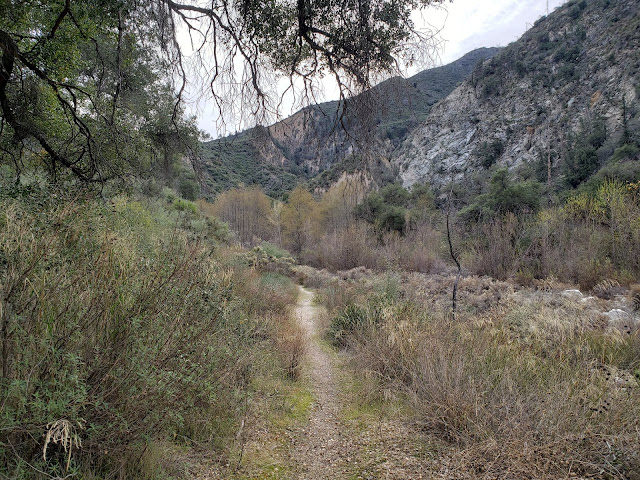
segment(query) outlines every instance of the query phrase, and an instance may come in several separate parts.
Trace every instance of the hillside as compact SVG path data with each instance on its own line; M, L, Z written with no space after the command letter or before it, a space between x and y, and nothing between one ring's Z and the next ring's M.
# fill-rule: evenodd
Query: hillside
M517 170L520 176L550 183L558 189L576 187L601 168L606 166L608 174L632 180L638 177L638 150L631 145L615 152L616 148L637 141L640 130L640 102L640 17L637 1L581 1L568 3L534 25L525 35L478 68L446 98L432 109L426 121L411 133L393 155L392 162L405 186L427 181L437 186L453 180L460 181L471 174L481 174L495 164Z
M586 0L569 2L535 24L519 40L502 49L478 49L447 66L426 70L406 80L396 77L386 81L342 107L336 101L309 107L270 127L259 127L205 145L205 193L209 195L242 183L261 185L269 195L280 196L297 182L308 180L311 190L322 191L345 178L355 178L370 188L400 179L407 188L415 183L429 183L437 189L452 180L469 187L470 197L482 191L495 167L507 167L518 177L546 183L552 191L559 192L579 186L594 175L632 181L639 175L637 144L640 126L638 98L640 94L640 19L635 1Z
M350 162L349 157L358 152L365 154L375 151L378 157L381 152L390 153L416 127L424 121L432 106L451 92L473 69L480 60L490 58L500 49L494 48L481 48L473 51L451 64L423 71L407 79L395 77L381 83L365 94L348 101L345 106L334 101L308 107L269 127L256 127L238 134L204 144L204 193L210 196L243 183L261 185L269 195L278 196L291 189L292 183L314 177L342 161ZM389 173L389 167L382 165L378 174ZM346 169L338 167L339 175Z
M203 144L202 171L203 193L207 196L213 196L241 184L248 185L260 185L271 197L278 197L293 188L302 176L300 171L258 160L262 157L259 145L265 143L259 129L255 128L248 131L223 139Z

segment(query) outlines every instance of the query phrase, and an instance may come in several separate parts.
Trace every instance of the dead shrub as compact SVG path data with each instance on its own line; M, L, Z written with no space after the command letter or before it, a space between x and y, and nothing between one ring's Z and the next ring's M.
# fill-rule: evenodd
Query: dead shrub
M330 315L346 306L355 302L358 295L357 288L342 281L335 281L317 293L317 297L327 310Z
M630 338L620 343L603 332L590 330L588 321L575 323L580 312L564 311L565 306L551 307L538 311L532 306L518 308L511 304L495 307L468 324L464 317L454 323L444 316L425 314L423 306L404 299L394 304L384 322L350 337L355 362L364 377L374 379L380 393L392 387L401 390L413 402L415 420L427 431L451 443L456 451L448 466L465 477L510 478L564 478L572 473L585 476L609 475L613 478L627 478L638 469L639 420L635 412L640 404L640 389L634 380L620 387L605 370L592 367L602 361L613 362L619 369L636 370L640 356L636 342Z
M487 275L497 279L504 280L512 276L519 268L519 258L517 250L519 236L522 228L516 216L510 213L485 224L481 226L481 233L478 237L480 241L472 245L472 255L470 263L470 269L480 275Z
M293 268L293 275L294 279L297 283L310 288L324 288L337 278L334 275L325 270L319 270L313 267L305 265L298 265Z
M425 273L432 273L443 270L444 262L438 258L438 253L442 239L442 235L429 225L422 225L402 235L395 232L385 234L382 238L382 244L379 248L381 256L387 260L388 265L405 271Z
M355 224L347 228L324 234L317 243L311 252L307 253L307 259L311 265L321 268L327 268L333 270L346 270L361 266L376 269L381 263L381 259L376 249L375 237L370 227L364 224Z
M250 315L260 316L270 312L284 313L290 305L295 304L298 295L297 288L289 278L279 273L271 272L263 272L254 268L246 268L238 273L237 278L234 284L234 290L239 297L243 299L244 304L247 311Z
M272 330L274 334L272 338L279 356L281 364L287 376L293 380L298 380L301 374L306 351L307 340L305 331L298 323L291 312L275 316L270 320L273 326Z

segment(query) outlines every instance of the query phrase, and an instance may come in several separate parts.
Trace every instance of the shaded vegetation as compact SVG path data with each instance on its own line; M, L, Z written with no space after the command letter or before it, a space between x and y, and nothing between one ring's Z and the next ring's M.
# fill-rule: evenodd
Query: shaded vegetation
M11 187L4 184L0 201L0 264L2 376L0 380L0 475L10 478L41 478L41 471L50 475L110 478L113 474L158 479L159 460L148 456L179 438L186 448L206 447L228 455L252 390L252 379L266 371L296 376L299 355L275 332L287 322L274 322L275 317L285 317L285 306L295 301L296 291L288 278L244 267L230 256L216 253L225 248L226 231L215 218L203 216L196 205L167 191L155 198L119 194L104 203L91 191L80 189L63 190L35 185ZM269 359L282 354L280 367L273 367Z
M250 137L240 135L211 143L203 144L203 187L205 195L210 198L225 191L242 186L258 185L272 198L282 198L300 182L304 180L304 176L300 173L295 174L282 167L276 166L260 161L258 151Z

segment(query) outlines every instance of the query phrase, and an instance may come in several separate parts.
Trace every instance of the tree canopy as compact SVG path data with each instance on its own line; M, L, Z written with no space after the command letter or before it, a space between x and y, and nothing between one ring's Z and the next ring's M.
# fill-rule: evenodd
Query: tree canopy
M303 93L313 100L314 80L328 74L333 75L345 98L353 88L366 88L377 75L396 69L403 62L413 62L416 50L409 47L421 38L410 17L413 11L444 0L289 0L276 2L269 0L186 0L182 3L171 0L0 0L0 149L4 163L12 163L18 172L30 165L44 165L53 176L66 171L85 181L99 181L161 166L168 167L178 155L195 154L199 134L193 118L185 118L182 98L195 70L205 79L220 111L240 106L242 111L255 115L277 107L269 93L278 75L301 84Z

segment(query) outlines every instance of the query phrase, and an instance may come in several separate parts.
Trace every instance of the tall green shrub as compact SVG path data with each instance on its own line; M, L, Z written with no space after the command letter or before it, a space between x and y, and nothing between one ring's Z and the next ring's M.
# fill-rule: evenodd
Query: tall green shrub
M107 477L134 467L147 442L175 435L220 446L234 428L240 402L247 389L258 324L244 314L234 292L234 278L211 255L211 246L198 236L175 227L176 221L184 213L119 197L109 204L85 198L61 198L65 194L51 191L0 200L0 219L1 369L0 386L0 476L10 478L42 478L40 472L56 477L94 474ZM67 432L68 436L55 436L58 430Z

